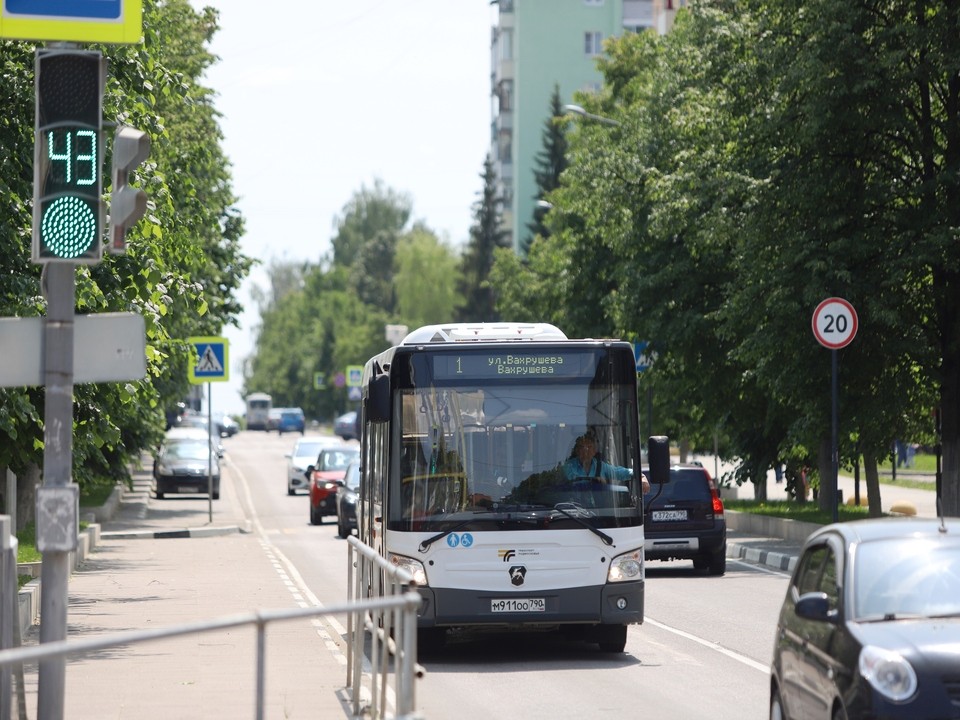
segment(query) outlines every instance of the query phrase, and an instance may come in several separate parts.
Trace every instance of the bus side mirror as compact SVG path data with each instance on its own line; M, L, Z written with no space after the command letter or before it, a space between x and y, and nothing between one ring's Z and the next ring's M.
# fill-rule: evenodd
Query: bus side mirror
M386 422L390 417L390 388L389 375L385 374L381 374L370 382L369 387L369 392L367 400L367 417L370 422Z
M648 451L649 479L651 483L663 484L669 481L670 460L669 447L669 439L665 436L650 436L648 440Z

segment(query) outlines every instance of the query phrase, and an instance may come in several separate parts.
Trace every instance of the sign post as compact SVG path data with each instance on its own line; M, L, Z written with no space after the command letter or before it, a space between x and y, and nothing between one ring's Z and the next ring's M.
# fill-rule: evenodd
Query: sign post
M812 325L814 336L820 344L831 350L831 435L831 477L829 481L830 499L833 523L838 521L838 472L839 468L838 449L838 371L837 350L847 346L855 337L858 327L858 316L852 305L847 300L832 296L819 303L813 314Z
M193 384L207 383L208 395L207 399L208 421L208 472L207 476L208 498L208 521L212 524L213 478L212 472L213 432L212 409L212 381L229 381L229 340L223 337L192 337L187 340L194 348L195 361L190 367L188 375L189 382Z

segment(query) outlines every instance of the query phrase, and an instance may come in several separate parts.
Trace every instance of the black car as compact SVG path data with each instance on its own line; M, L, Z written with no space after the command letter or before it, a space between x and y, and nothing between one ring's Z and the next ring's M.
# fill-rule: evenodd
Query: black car
M360 481L360 466L358 461L354 461L348 467L342 482L336 493L336 504L338 535L342 538L348 537L357 526L357 515L356 510Z
M946 720L960 715L960 519L883 518L832 524L815 531L805 542L779 615L771 672L770 719L846 720L873 719Z
M669 481L663 484L653 483L644 498L645 526L645 560L667 561L681 559L692 559L695 569L706 570L712 575L724 575L726 568L726 528L723 505L711 476L702 466L691 464L678 464L670 468Z
M347 441L354 439L358 439L359 435L357 424L357 411L350 411L336 418L334 425L334 434Z
M210 492L208 476L212 468L212 499L219 499L220 491L220 470L218 453L210 446L208 438L201 437L194 439L169 439L161 448L154 462L153 473L155 494L158 499L163 499L166 494L183 493L199 493L206 494Z

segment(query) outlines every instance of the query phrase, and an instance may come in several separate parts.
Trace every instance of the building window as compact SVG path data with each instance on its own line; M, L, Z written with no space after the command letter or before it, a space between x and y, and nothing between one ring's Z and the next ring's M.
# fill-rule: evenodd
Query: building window
M602 51L602 33L594 31L592 32L586 32L584 35L584 45L585 53L588 57L599 55Z
M500 59L503 61L507 61L512 60L512 38L513 34L512 29L506 28L501 29L499 41L500 43Z
M513 80L509 79L504 79L499 82L497 88L497 95L499 103L499 109L501 112L513 110Z

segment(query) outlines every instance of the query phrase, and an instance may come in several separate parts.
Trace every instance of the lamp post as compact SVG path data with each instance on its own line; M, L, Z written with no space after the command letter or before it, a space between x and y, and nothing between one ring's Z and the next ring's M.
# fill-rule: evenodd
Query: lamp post
M580 116L590 120L614 126L620 126L621 123L613 119L591 113L587 111L581 106L573 104L568 104L563 106L563 108L566 112Z

